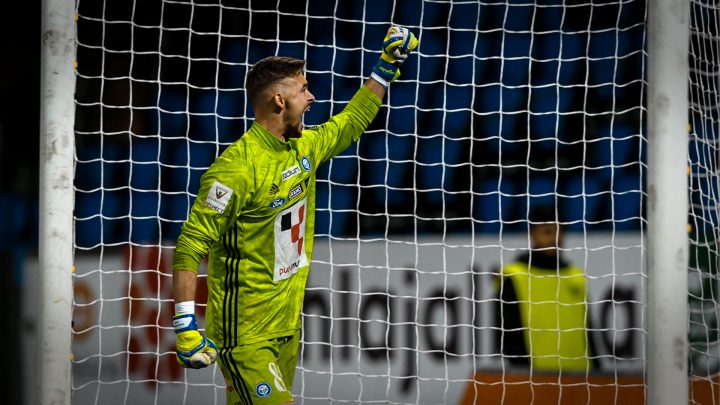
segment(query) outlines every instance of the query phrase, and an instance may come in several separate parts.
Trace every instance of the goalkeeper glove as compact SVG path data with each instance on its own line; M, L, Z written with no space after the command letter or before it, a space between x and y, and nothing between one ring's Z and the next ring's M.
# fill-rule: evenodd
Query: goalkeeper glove
M203 368L212 364L216 361L217 353L217 349L214 343L209 339L203 336L198 332L196 318L194 314L185 314L173 316L173 323L176 335L176 357L179 364L184 367L189 368Z
M389 29L384 39L381 57L372 69L371 77L386 87L400 75L399 67L413 50L418 46L419 42L415 35L406 28L392 25Z

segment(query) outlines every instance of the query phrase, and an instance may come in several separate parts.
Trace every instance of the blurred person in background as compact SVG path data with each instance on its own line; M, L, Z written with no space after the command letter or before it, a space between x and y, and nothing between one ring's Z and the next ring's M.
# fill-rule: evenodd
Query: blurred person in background
M557 215L556 207L552 205L537 205L529 214L529 233L530 249L517 257L515 261L503 266L497 279L496 324L496 343L504 361L511 366L531 367L533 371L548 372L578 372L595 371L600 368L591 331L587 302L588 291L587 282L583 269L568 262L562 252L565 233Z

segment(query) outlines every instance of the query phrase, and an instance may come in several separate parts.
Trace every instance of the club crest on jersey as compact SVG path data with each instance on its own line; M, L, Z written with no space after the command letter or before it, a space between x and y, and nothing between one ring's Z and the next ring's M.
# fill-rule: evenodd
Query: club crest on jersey
M266 382L262 382L258 384L257 385L255 389L256 395L261 398L267 398L272 393L272 389L270 385Z
M312 170L311 169L311 162L308 156L303 156L301 159L300 163L301 163L303 170L308 171Z
M281 177L282 181L284 181L291 178L296 175L300 173L300 168L297 164L285 170L281 173Z
M269 208L273 208L273 209L281 207L286 203L286 199L282 197L279 197L270 202L269 207Z
M205 206L214 210L219 213L223 213L226 208L229 201L234 191L229 187L215 180L208 193L204 203Z
M288 195L288 200L290 201L302 194L303 190L302 184L298 184L298 185L291 189Z

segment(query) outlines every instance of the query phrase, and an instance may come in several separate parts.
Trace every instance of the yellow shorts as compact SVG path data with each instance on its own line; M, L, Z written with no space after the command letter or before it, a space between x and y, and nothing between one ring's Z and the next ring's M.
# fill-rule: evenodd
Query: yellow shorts
M218 361L227 385L226 396L228 405L272 405L293 402L291 392L297 359L300 339L300 330L295 335L277 338L235 347L226 347L219 349Z

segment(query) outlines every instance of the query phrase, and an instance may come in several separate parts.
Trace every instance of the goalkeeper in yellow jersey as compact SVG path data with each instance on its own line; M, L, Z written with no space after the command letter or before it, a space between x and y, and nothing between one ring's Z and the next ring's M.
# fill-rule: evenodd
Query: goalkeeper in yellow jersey
M203 368L218 360L227 384L227 404L277 404L294 403L291 393L298 351L301 326L300 313L313 250L316 173L318 167L356 142L377 114L387 87L399 74L399 66L418 45L418 40L407 28L392 26L383 42L382 55L373 68L371 76L357 92L342 111L317 127L303 129L302 116L314 101L304 74L304 61L287 57L268 57L257 62L249 71L246 78L246 90L255 114L254 122L249 130L222 153L201 178L199 191L178 239L173 261L173 296L175 303L174 327L178 362L188 368ZM194 311L198 263L208 255L208 298L206 316L207 338L199 333Z

